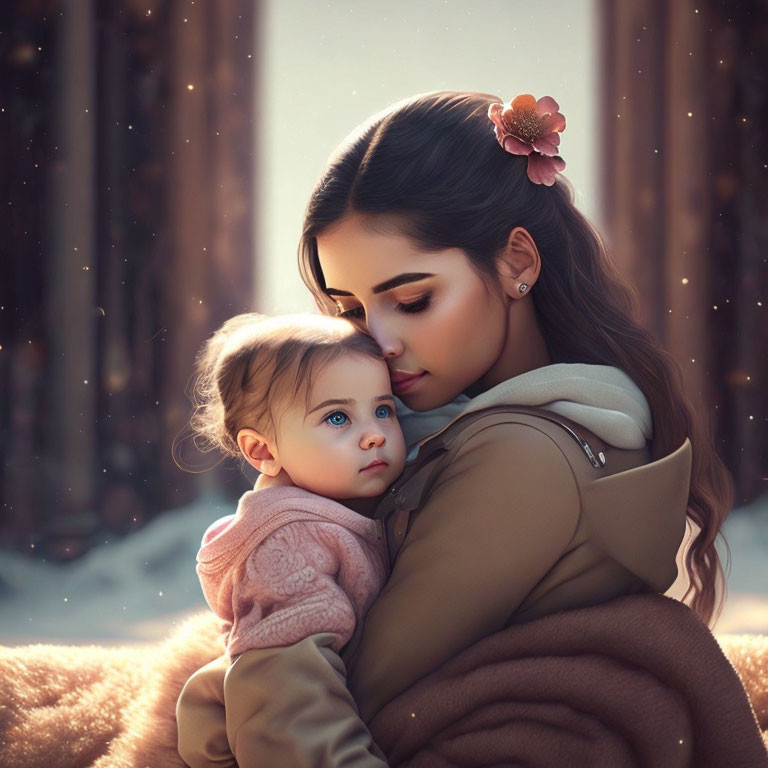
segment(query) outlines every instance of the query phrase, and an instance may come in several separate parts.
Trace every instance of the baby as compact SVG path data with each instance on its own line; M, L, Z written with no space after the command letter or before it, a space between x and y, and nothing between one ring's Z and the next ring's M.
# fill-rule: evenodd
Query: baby
M406 449L396 414L387 366L376 342L343 319L307 314L269 318L251 313L230 318L206 343L197 361L196 408L191 424L207 448L242 457L261 473L254 489L241 496L236 513L217 520L205 532L197 558L197 570L205 598L214 612L228 623L227 650L232 660L247 649L289 645L321 631L335 634L333 649L339 651L348 641L385 582L387 572L385 543L380 522L364 517L334 500L381 496L403 470Z

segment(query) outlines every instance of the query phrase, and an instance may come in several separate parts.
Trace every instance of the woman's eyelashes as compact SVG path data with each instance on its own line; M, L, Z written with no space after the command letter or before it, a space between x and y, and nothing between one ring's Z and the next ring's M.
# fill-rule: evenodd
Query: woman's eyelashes
M357 307L347 310L340 310L336 316L349 319L364 319L364 312L362 307Z
M411 314L422 312L429 308L432 297L431 293L428 293L412 302L398 302L395 306L396 310L404 313ZM338 316L349 319L364 319L364 311L362 305L348 310L343 310L340 306Z
M395 306L398 310L407 313L417 313L425 311L430 306L431 300L431 294L428 293L413 302L407 303L399 303Z

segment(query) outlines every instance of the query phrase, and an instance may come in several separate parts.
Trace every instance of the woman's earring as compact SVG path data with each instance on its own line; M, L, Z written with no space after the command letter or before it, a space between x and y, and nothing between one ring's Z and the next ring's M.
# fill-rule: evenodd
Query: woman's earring
M528 288L528 285L525 283L521 283L518 288L518 289L521 294L525 292Z

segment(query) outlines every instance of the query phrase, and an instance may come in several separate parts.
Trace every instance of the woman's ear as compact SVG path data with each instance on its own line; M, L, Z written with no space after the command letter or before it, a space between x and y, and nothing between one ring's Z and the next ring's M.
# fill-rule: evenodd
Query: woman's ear
M496 259L496 269L500 284L506 295L514 299L519 299L527 295L537 280L540 272L541 264L539 252L533 239L527 230L522 227L515 227L510 233L506 245Z
M282 468L279 462L276 446L262 434L250 428L243 428L237 432L237 443L242 454L248 463L262 473L273 477L279 474Z

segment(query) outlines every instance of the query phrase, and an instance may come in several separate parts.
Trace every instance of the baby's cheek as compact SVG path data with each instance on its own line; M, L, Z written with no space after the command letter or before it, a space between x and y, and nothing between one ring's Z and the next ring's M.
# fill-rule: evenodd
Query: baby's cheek
M319 444L307 441L290 457L296 476L307 482L316 482L328 476L329 468L333 466L333 456L327 445Z

